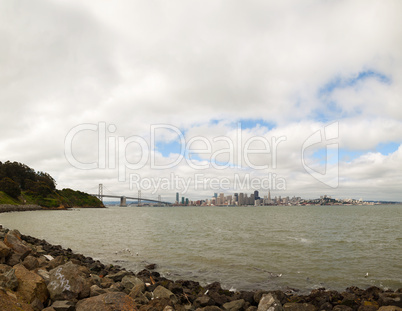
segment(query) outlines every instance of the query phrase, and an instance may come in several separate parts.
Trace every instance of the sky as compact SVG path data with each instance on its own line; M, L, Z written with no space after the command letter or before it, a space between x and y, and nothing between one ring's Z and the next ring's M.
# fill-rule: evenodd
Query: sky
M176 1L36 0L0 0L0 93L1 111L0 134L0 161L19 161L55 177L59 189L70 188L97 194L99 184L103 184L105 194L136 196L140 189L142 197L174 201L176 192L192 200L209 198L215 193L251 193L258 189L261 196L271 191L271 196L316 198L322 195L369 200L402 200L402 36L401 1L344 0L262 1L252 0Z

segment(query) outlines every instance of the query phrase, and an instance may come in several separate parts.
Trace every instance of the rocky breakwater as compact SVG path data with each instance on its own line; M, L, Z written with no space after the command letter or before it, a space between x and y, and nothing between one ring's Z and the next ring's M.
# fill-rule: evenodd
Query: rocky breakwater
M0 204L0 213L10 212L23 211L28 211L43 210L43 208L41 206L32 204L20 205L2 204Z
M170 311L174 310L187 311L197 310L212 311L224 310L231 311L354 311L402 311L402 289L395 291L386 291L373 287L363 290L352 286L341 293L322 289L316 290L305 296L297 295L291 292L274 291L234 292L222 289L218 282L203 286L197 282L184 280L172 281L160 276L159 272L153 272L145 269L137 274L111 265L105 265L89 257L74 253L57 245L51 245L45 241L22 235L17 231L0 228L0 310L31 310L64 311L72 310L83 311L135 310L148 311Z

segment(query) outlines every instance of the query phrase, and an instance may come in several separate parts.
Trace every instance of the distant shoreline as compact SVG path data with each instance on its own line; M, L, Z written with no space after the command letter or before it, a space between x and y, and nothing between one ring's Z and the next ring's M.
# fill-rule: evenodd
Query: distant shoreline
M37 205L32 204L22 205L2 204L0 204L0 213L14 212L35 211L39 210L48 211L52 211L56 210L63 211L70 210L74 208L107 208L105 207L82 207L78 206L76 207L67 207L69 208L64 207L60 207L50 208L44 207Z

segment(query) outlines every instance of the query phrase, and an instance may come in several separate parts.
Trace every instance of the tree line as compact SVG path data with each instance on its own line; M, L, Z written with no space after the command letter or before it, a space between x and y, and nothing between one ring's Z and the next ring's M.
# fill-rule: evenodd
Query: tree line
M18 198L23 190L31 194L45 197L55 191L56 187L56 181L47 173L39 171L38 172L26 165L18 162L12 162L8 161L3 163L0 160L0 191L4 192L8 195L14 198Z

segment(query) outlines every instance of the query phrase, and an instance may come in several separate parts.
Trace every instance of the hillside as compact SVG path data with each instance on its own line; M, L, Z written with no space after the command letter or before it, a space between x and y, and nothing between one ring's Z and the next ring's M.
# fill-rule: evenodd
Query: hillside
M16 162L0 162L0 204L17 205L38 205L47 208L89 207L104 207L103 203L97 198L86 193L69 189L64 189L60 190L56 189L56 182L48 173L38 172L24 164Z

